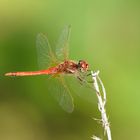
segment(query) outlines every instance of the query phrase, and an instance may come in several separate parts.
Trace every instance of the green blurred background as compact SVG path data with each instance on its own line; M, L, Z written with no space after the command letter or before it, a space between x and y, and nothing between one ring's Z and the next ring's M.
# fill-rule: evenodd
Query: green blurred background
M10 1L6 0L0 0L0 60L1 68L0 72L1 76L0 87L0 139L3 140L73 140L88 140L94 134L103 138L103 131L100 125L94 120L91 118L101 118L97 108L97 101L96 96L93 96L93 103L76 96L75 97L75 109L73 113L69 114L62 110L52 96L47 91L46 77L42 76L13 78L4 77L4 73L12 71L38 70L35 44L37 32L47 32L50 41L52 45L55 45L58 36L65 25L70 24L72 25L72 29L70 41L70 58L77 60L84 59L88 61L92 70L100 70L100 75L103 81L107 91L107 111L109 119L111 123L112 136L114 140L119 140L123 139L136 140L140 140L140 108L139 110L140 102L140 31L140 2L137 0L109 0L105 1L101 0L89 0L85 1L75 0L68 1L64 0L14 0Z

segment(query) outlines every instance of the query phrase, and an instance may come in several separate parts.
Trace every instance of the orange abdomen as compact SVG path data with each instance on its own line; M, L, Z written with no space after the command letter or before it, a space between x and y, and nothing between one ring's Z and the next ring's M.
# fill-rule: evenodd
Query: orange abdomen
M44 75L53 74L57 73L57 68L55 67L51 68L50 68L46 70L35 71L21 72L10 72L5 74L5 76L26 76L39 75Z

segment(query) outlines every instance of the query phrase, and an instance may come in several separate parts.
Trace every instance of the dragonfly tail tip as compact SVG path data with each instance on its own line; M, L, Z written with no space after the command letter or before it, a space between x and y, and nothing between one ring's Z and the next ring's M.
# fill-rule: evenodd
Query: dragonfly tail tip
M6 76L11 76L11 73L5 73L7 74L3 74Z

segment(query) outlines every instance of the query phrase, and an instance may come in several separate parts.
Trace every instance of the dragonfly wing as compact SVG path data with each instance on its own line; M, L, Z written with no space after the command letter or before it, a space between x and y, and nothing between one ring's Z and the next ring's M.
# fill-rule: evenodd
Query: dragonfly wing
M37 51L38 57L38 62L39 66L41 69L45 69L53 63L57 62L56 61L56 59L52 49L49 43L48 39L46 35L42 33L40 33L37 35L36 44Z
M67 26L65 26L65 27L60 35L60 36L57 43L56 48L56 55L58 59L62 61L63 60L64 60L68 59L69 51L69 40L70 36L71 26L69 25Z
M52 93L52 94L58 102L61 107L67 112L71 113L72 112L74 108L73 99L70 93L69 89L66 85L65 83L65 79L62 79L64 78L60 75L59 77L51 78L50 77L49 82L50 86L48 86L48 91Z
M76 95L85 100L91 103L96 103L96 96L95 91L93 87L93 83L91 83L92 81L91 76L87 76L89 77L85 76L88 74L84 73L81 73L77 72L75 76L69 76L68 79L66 79L70 89L72 90L72 94L73 92L75 96Z

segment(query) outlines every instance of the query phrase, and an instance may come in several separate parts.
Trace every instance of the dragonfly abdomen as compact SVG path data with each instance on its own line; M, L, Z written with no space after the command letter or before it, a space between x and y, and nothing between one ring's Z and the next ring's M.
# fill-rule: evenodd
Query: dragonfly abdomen
M20 72L14 72L6 73L5 76L27 76L40 75L44 75L53 74L57 73L57 71L55 67L54 68L50 68L46 70L34 71Z

